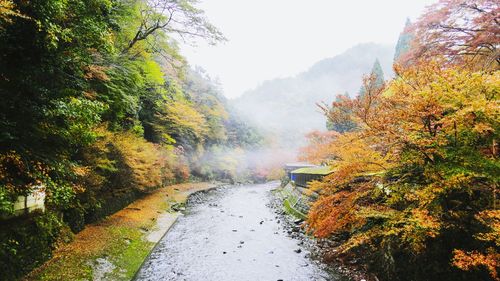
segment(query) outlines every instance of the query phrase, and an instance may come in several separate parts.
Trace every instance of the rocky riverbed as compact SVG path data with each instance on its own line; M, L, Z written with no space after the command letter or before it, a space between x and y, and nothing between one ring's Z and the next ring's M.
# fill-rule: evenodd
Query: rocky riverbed
M336 276L342 276L339 280L366 281L377 281L378 279L373 276L369 276L360 264L347 264L333 257L337 255L331 251L336 251L339 244L338 237L333 237L326 239L316 239L306 234L304 227L304 221L286 213L283 208L283 203L287 196L281 187L273 190L273 191L267 206L275 212L275 217L282 226L284 232L290 237L301 242L298 244L310 251L310 258L321 264L324 269L332 273ZM310 203L303 202L304 206Z
M277 187L278 182L254 185L229 186L192 195L185 207L184 213L157 245L136 276L136 280L339 280L350 280L324 264L314 255L316 243L304 235L300 227L300 222L286 217L279 206L279 201L270 191Z

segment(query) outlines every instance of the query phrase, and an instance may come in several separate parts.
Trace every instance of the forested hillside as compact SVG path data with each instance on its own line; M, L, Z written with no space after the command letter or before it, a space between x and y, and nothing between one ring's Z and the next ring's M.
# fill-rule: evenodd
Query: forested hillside
M351 96L356 96L361 86L360 76L370 72L374 63L378 59L387 78L392 77L392 65L394 50L394 46L386 46L370 43L357 45L337 56L325 59L316 63L308 70L294 77L284 78L267 81L255 89L248 91L240 97L232 101L237 109L247 118L255 124L270 133L274 134L282 145L295 148L303 144L304 136L308 131L325 129L326 123L316 104L323 102L329 103L334 100L336 95L347 93Z
M62 231L68 227L76 233L88 223L119 210L142 194L165 185L190 179L220 179L233 180L242 175L240 162L245 149L259 146L263 140L258 133L239 119L204 71L193 70L179 53L175 38L186 40L203 39L213 43L224 40L223 35L205 19L203 12L194 6L196 1L75 0L25 1L0 1L0 158L0 214L3 219L0 234L0 280L11 280L47 259ZM31 215L23 219L13 219L14 203L20 195L28 195L36 188L45 192L45 213ZM224 151L239 151L240 158L235 159Z
M213 53L206 67L215 62L240 77L257 76L296 56L337 40L353 45L374 34L382 41L393 37L386 30L402 23L408 7L423 7L428 1L368 5L369 1L319 1L315 4L292 7L289 1L260 4L248 0L238 8L226 2L215 8L195 0L0 0L0 280L151 280L344 280L341 275L357 280L378 281L499 281L500 241L500 133L500 4L498 0L435 0L415 22L407 21L395 45L359 44L334 57L322 60L295 76L267 81L232 101L223 96L220 84L201 68L192 66L179 47L202 42L215 46L228 40L199 7L203 7L225 22L228 32L241 41ZM283 37L300 44L278 45ZM281 55L285 45L293 52ZM243 55L255 60L255 69ZM360 6L372 7L360 13Z
M334 241L328 252L329 258L345 264L356 264L371 273L372 280L499 280L500 215L498 186L500 179L499 145L500 115L500 74L498 1L465 1L443 0L430 6L417 22L407 25L400 38L394 67L396 76L384 82L376 70L364 78L361 94L356 97L340 96L330 105L321 107L329 121L331 131L309 134L310 145L303 149L302 159L328 165L334 172L320 181L312 182L311 187L322 195L313 203L308 218L308 231L317 237L330 238Z

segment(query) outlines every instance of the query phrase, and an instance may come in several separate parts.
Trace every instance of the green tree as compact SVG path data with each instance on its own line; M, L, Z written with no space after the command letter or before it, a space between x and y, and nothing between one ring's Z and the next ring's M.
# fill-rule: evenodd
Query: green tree
M376 59L371 70L370 74L367 78L369 79L368 83L364 83L361 87L359 92L359 96L363 96L367 91L371 91L377 89L379 89L384 85L385 81L384 74L382 68L378 59Z
M409 18L407 18L403 31L400 33L397 44L395 48L394 63L399 63L400 59L404 56L410 51L411 43L414 37L410 29L411 25L411 22Z
M137 6L140 15L139 22L134 34L130 39L122 51L122 53L127 53L139 42L145 40L161 33L174 34L178 35L183 40L187 40L199 38L207 40L212 44L225 39L221 32L207 20L202 10L196 7L197 0L148 0L139 2Z

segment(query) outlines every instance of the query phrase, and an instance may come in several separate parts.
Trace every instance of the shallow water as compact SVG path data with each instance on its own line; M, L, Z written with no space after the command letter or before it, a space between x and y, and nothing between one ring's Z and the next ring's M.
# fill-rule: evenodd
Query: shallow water
M220 281L251 280L342 280L334 274L327 272L320 263L309 258L308 250L298 246L300 241L290 238L275 218L276 214L266 205L270 199L270 189L277 187L276 183L236 186L214 190L202 195L197 195L188 205L185 215L180 217L170 231L166 234L153 251L138 273L137 280L215 280Z

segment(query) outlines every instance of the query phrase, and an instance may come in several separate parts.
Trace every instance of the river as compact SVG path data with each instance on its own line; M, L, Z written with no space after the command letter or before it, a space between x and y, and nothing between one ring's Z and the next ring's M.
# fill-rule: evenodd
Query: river
M275 212L267 206L271 199L271 191L278 183L268 183L225 187L196 195L188 204L185 212L157 245L136 276L136 280L187 280L194 281L275 280L343 280L337 274L327 271L325 266L310 257L309 250L300 241L290 238L277 218Z

